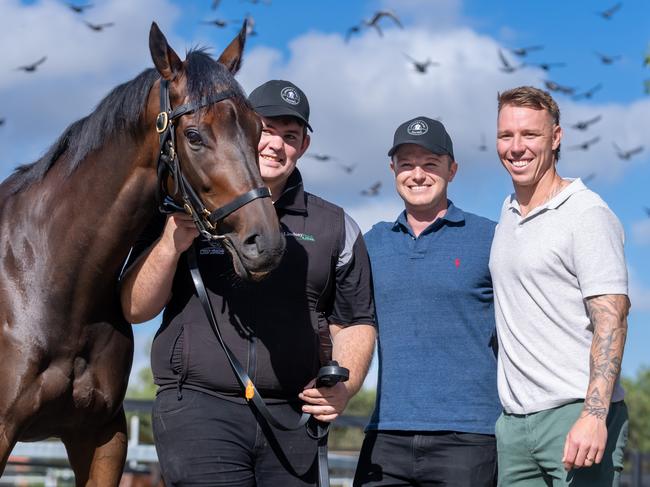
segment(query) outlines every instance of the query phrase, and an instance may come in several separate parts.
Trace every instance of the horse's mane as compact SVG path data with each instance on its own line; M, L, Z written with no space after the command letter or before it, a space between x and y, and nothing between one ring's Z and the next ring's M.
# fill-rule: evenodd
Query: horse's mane
M66 175L72 174L86 156L106 143L116 132L125 131L136 137L140 128L139 123L146 106L146 102L153 84L160 76L156 69L150 67L131 80L116 87L100 102L91 114L71 124L41 158L33 163L19 166L8 179L11 193L18 193L36 182L41 181L50 169L60 160L66 165ZM191 104L213 94L219 89L229 88L238 93L238 101L247 104L245 94L226 67L213 59L204 48L194 48L187 53L185 65L188 93Z

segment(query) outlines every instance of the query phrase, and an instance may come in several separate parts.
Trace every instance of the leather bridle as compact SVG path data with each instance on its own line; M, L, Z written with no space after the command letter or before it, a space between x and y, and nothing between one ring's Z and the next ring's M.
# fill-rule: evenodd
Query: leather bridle
M192 216L200 234L209 241L221 240L226 236L215 233L218 222L248 203L258 198L270 197L271 193L267 187L259 187L244 193L225 205L212 211L208 210L196 192L183 174L176 148L176 141L174 121L184 115L205 107L236 96L235 90L226 90L204 98L194 103L185 104L172 109L169 94L169 80L160 79L160 111L156 119L156 130L159 135L159 155L157 165L161 211L168 213L176 211L185 212ZM174 181L174 193L170 194L167 187L167 179L169 175ZM180 195L181 204L177 199Z

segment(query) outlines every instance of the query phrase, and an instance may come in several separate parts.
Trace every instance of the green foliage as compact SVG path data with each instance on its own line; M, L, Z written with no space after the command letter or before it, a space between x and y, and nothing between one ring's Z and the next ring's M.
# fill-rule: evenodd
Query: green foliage
M360 450L364 437L363 427L342 427L334 425L331 429L328 444L331 451L353 451L357 453ZM345 415L357 416L364 418L369 418L374 408L376 394L375 390L362 389L349 402L344 412Z
M129 399L148 399L153 400L155 396L156 386L153 380L153 376L150 367L145 367L140 370L137 375L138 379L135 384L129 384L126 396ZM151 415L147 413L139 413L127 412L127 424L130 425L132 417L137 415L140 421L139 430L139 443L148 444L153 444L153 436Z
M641 369L637 374L636 378L622 378L622 384L625 390L625 401L628 407L630 419L628 450L637 450L646 453L650 453L650 368L646 368Z

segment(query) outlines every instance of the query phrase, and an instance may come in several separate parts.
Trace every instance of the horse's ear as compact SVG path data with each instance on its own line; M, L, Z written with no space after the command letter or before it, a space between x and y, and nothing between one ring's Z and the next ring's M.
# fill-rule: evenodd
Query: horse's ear
M242 56L246 38L246 34L248 27L248 20L244 20L242 28L237 36L223 52L219 58L218 61L226 66L233 75L240 69L242 62Z
M151 56L155 66L163 79L170 81L176 78L183 68L183 63L173 49L169 45L164 35L155 22L152 22L149 38L149 44Z

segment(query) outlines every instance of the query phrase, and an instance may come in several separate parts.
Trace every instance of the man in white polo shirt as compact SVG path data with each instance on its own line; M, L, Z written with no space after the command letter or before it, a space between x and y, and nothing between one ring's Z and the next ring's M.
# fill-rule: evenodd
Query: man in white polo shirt
M521 87L499 94L497 151L503 165L511 176L515 192L505 200L491 250L490 267L494 287L496 320L499 341L498 388L504 411L496 426L500 486L618 486L627 434L628 418L619 377L626 334L629 305L621 223L600 197L585 187L580 179L563 179L556 171L562 134L558 105L548 93L532 87Z

